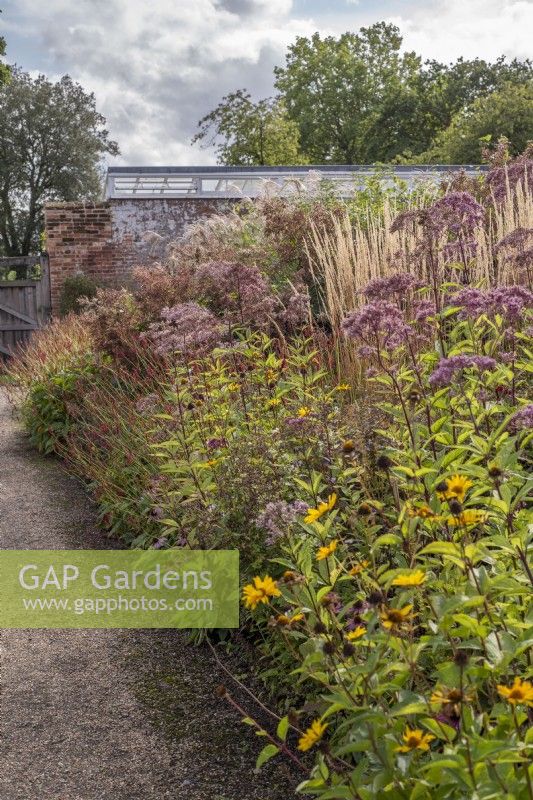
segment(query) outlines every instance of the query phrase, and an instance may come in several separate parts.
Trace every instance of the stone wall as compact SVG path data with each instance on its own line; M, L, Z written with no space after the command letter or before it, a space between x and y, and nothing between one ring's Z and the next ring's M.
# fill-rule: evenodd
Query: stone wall
M170 241L180 238L189 224L217 213L222 213L231 207L232 201L224 199L177 198L155 199L113 199L100 203L49 203L45 209L46 246L49 259L52 302L52 313L57 315L62 286L66 277L82 273L94 279L99 285L114 286L126 283L133 267L153 263L161 259Z

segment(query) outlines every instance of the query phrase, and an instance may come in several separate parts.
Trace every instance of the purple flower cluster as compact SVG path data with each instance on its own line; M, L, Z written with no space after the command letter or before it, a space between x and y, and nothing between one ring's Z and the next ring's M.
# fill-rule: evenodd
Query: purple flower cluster
M486 176L486 185L496 203L500 203L515 192L519 184L530 187L533 186L533 160L531 157L531 151L527 152L513 161L514 162L493 168Z
M268 284L256 267L236 262L212 261L199 266L195 274L195 281L198 297L216 313L222 316L234 325L249 325L253 327L263 327L270 321L277 304Z
M444 245L442 252L446 261L451 262L463 261L466 259L472 258L476 256L478 246L476 241L472 239L466 240L460 238L454 241L451 241Z
M510 249L522 251L533 237L533 228L528 228L518 227L498 242L495 248L496 252L510 248Z
M224 438L210 438L206 444L208 449L212 450L219 449L227 445L227 440Z
M472 236L476 229L483 224L485 213L483 208L469 192L452 192L438 200L426 210L423 219L423 225L435 235L446 233L456 237Z
M159 354L179 353L185 356L197 356L209 352L220 342L222 335L222 327L219 320L208 310L195 303L183 303L170 308L164 308L161 312L162 321L151 325L146 336L154 343L156 350Z
M387 299L395 295L402 295L411 289L417 284L417 280L411 273L403 272L399 272L386 277L373 279L368 284L362 292L370 301Z
M484 314L491 316L498 314L506 319L509 324L516 324L521 320L526 310L533 307L533 293L524 286L514 286L498 287L485 291L474 288L465 288L451 297L451 302L461 307L460 317L474 319Z
M410 326L406 323L402 311L393 303L384 300L369 303L360 310L353 312L346 317L342 324L343 334L349 338L361 340L366 345L365 349L360 348L360 352L365 355L369 355L381 349L392 351L405 342L412 333Z
M435 316L437 312L434 301L428 300L422 300L414 304L414 320L420 324L426 324L430 318Z
M282 307L276 317L277 323L290 330L296 330L310 318L310 308L309 295L305 286L301 285L299 286L292 286L290 293L281 298Z
M451 384L454 378L458 372L468 368L476 368L481 371L489 371L496 368L497 362L493 358L486 356L482 356L462 354L441 359L436 369L429 377L429 382L432 387L446 386Z
M514 414L511 420L511 426L515 429L533 429L533 404L526 405Z
M290 503L283 501L275 501L268 503L255 522L258 527L268 532L269 536L265 539L268 545L273 545L281 538L287 534L289 528L296 520L301 515L307 513L309 507L307 503L297 500Z

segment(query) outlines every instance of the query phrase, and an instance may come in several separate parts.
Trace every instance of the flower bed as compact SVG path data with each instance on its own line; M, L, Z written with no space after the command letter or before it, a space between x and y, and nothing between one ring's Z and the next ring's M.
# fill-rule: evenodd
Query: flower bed
M41 451L58 453L89 484L100 507L102 523L132 547L240 548L243 570L243 630L258 653L258 671L271 690L277 723L268 731L248 716L245 721L267 740L257 765L282 753L302 769L302 793L326 798L533 798L531 756L533 750L531 477L531 285L533 207L529 187L532 165L527 155L506 168L496 165L483 184L465 188L456 177L443 195L403 211L392 227L399 248L394 263L376 263L365 288L331 259L347 236L384 243L373 231L388 214L382 200L372 207L373 222L330 199L270 202L225 225L221 219L191 233L191 238L174 249L165 268L139 274L136 292L100 290L80 318L71 317L43 332L12 365L11 376L20 389L27 428ZM287 220L299 221L294 241ZM219 692L235 705L229 689Z

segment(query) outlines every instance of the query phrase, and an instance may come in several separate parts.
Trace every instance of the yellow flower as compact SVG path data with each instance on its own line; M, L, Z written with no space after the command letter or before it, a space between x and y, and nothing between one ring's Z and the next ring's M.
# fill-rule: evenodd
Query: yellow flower
M474 484L465 476L456 474L445 481L446 485L446 490L442 492L438 492L438 496L440 500L449 500L455 498L461 503L463 503L468 489Z
M499 695L514 706L520 704L524 704L533 707L533 686L531 682L527 681L522 681L520 677L515 677L513 685L510 688L502 685L497 685Z
M423 519L427 519L438 520L439 518L437 514L428 506L424 504L420 506L415 506L409 505L406 507L407 515L411 518L419 517Z
M298 750L305 752L312 748L322 737L328 725L316 719L300 738L298 744Z
M321 518L324 514L333 509L337 499L337 495L334 493L329 496L327 502L321 502L317 508L313 508L309 509L305 518L304 519L304 523L312 523Z
M288 615L282 614L278 615L275 619L277 624L284 627L293 625L303 620L305 615L302 613L297 613L290 617Z
M339 541L335 539L331 541L329 545L323 546L319 548L317 552L316 559L318 561L326 559L336 550Z
M346 383L344 383L336 386L336 391L343 392L348 391L351 389L351 385Z
M430 703L445 706L450 706L457 717L460 715L461 707L461 703L465 702L469 702L473 699L471 694L466 693L457 688L449 689L444 688L440 689L436 689L432 694L430 698Z
M464 527L481 524L487 521L488 515L486 512L476 509L466 509L455 516L448 516L446 519L447 524L452 527Z
M413 607L410 603L401 609L391 608L386 608L380 615L381 621L384 628L392 632L400 632L412 618L411 612Z
M393 580L391 585L403 587L416 586L422 585L426 579L426 574L421 570L416 570L409 573L399 575Z
M428 751L431 742L436 738L434 735L425 733L419 729L410 729L407 725L402 737L404 744L397 747L395 752L403 752L405 753L417 749L424 751Z
M281 403L281 399L277 398L272 398L267 401L267 406L272 407L279 406Z
M281 593L277 586L277 584L270 576L266 575L262 580L259 576L254 577L253 584L246 585L243 589L243 594L242 598L245 605L253 611L259 603L268 603L270 597L279 596Z
M358 639L363 636L366 632L366 628L363 626L357 626L354 630L347 633L346 637L349 641L353 641Z
M303 406L299 408L297 413L299 418L300 417L305 417L312 413L310 408L306 406Z
M349 571L350 576L355 576L361 573L368 567L370 562L368 560L364 560L354 565Z

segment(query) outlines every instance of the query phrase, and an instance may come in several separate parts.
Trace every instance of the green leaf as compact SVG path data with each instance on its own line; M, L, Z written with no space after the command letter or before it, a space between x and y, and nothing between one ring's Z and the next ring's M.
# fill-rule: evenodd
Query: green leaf
M452 727L444 723L431 718L425 718L421 720L421 724L438 738L447 740L448 741L453 741L457 734L457 731Z
M285 741L289 727L289 723L288 716L284 716L280 721L277 727L277 735L280 740Z
M260 753L257 759L255 769L258 770L269 760L273 757L279 752L280 748L275 745L271 743L265 746Z

